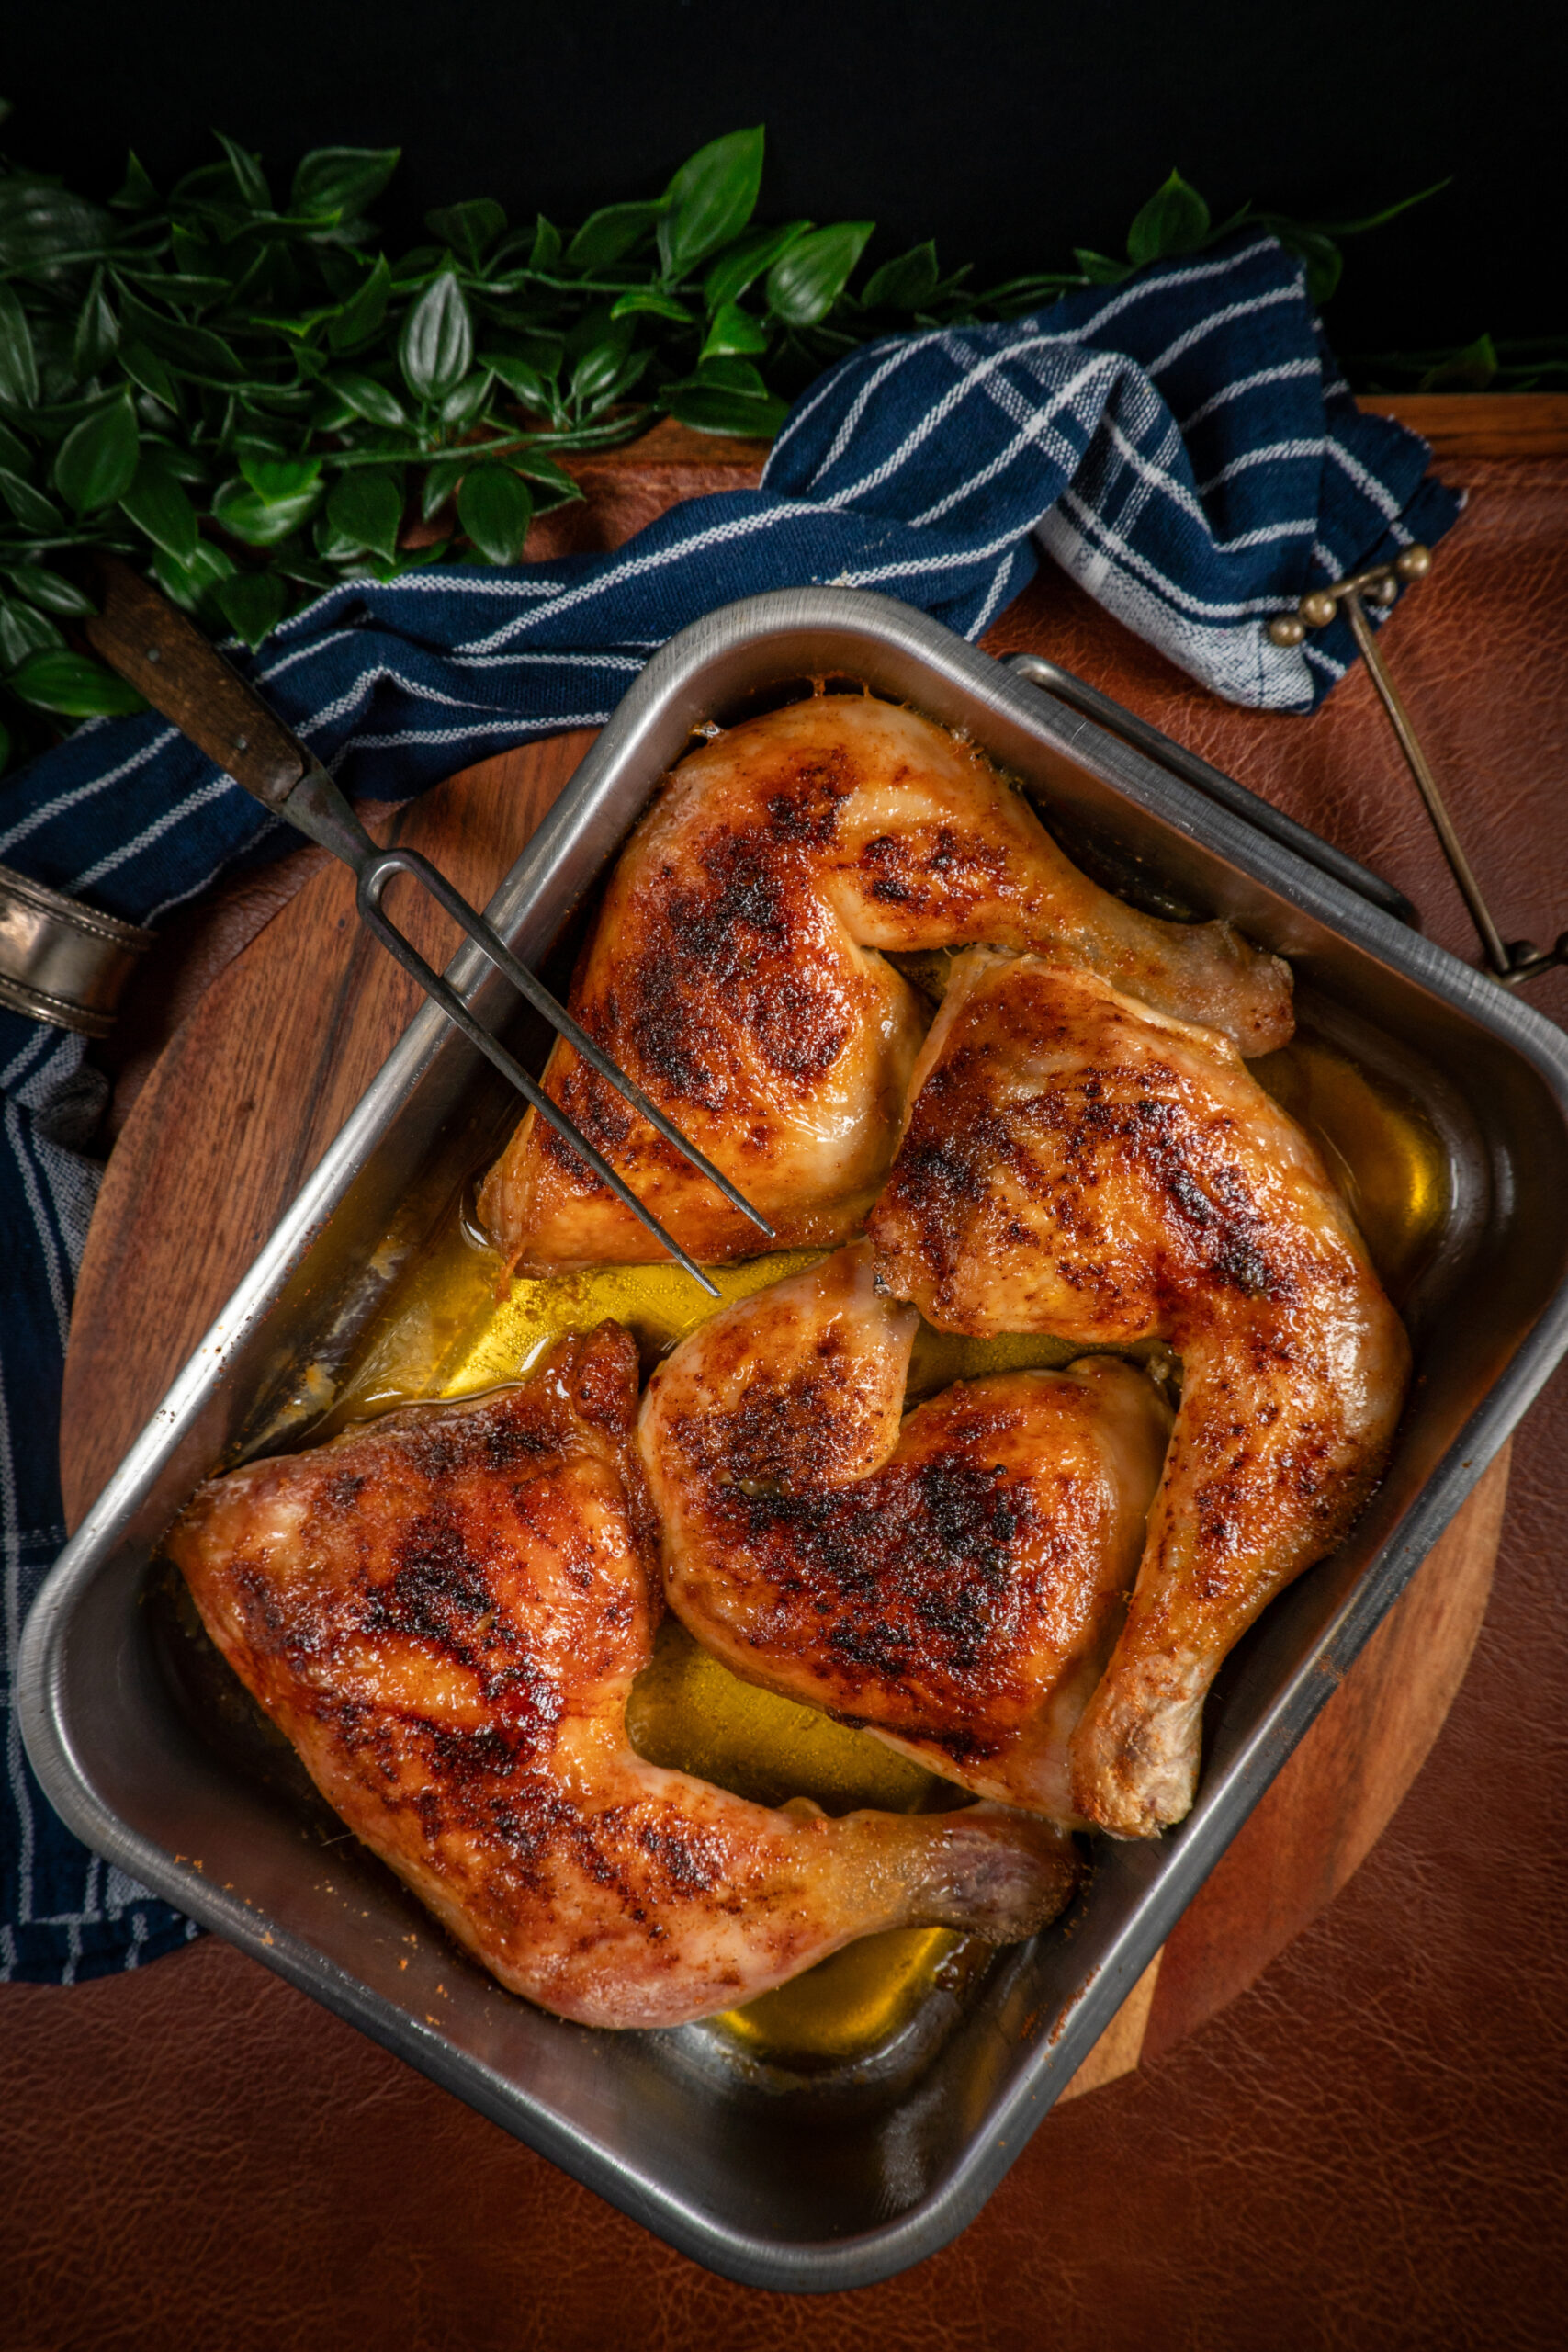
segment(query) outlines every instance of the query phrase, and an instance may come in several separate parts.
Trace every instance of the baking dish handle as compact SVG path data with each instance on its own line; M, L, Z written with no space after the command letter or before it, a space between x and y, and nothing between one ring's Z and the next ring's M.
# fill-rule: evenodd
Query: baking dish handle
M1006 656L1005 666L1018 677L1045 692L1144 753L1365 899L1404 924L1419 929L1419 915L1411 901L1393 886L1111 698L1050 660L1028 651Z

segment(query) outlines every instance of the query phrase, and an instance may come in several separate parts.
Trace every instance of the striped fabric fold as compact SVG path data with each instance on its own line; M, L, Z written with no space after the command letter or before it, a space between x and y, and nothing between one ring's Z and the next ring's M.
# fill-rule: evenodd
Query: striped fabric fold
M603 723L653 649L705 612L762 589L817 582L877 589L977 638L1049 556L1122 621L1216 694L1249 707L1310 713L1355 657L1343 622L1287 650L1270 643L1266 623L1313 587L1450 528L1461 502L1427 474L1427 446L1394 423L1360 413L1335 368L1296 265L1271 238L1242 234L1195 259L1161 265L1017 321L892 339L852 353L802 396L773 448L759 489L687 502L613 553L501 570L446 566L342 586L288 619L254 659L228 649L349 791L401 800L485 754L552 731ZM71 1297L99 1171L87 1151L104 1091L80 1040L0 1012L0 1568L7 1763L0 1796L0 1979L72 1982L152 1958L193 1932L175 1914L84 1849L51 1813L29 1773L9 1703L9 1667L28 1602L64 1537L57 1468L59 1396ZM88 725L0 787L0 861L129 921L152 925L236 865L276 854L293 836L152 714Z

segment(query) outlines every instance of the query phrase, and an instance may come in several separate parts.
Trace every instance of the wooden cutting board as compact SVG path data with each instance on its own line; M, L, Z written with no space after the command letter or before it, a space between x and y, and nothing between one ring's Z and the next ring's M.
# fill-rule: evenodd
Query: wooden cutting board
M337 865L321 865L204 995L151 1069L112 1155L81 1272L63 1395L62 1472L68 1517L76 1523L415 1010L418 991L354 920L351 878ZM1075 2093L1108 2081L1175 2041L1245 1988L1348 1878L1383 1827L1426 1756L1462 1677L1489 1592L1507 1477L1506 1458L1496 1462L1277 1781L1074 2083ZM491 759L381 822L378 830L431 854L476 902L483 903L592 740L580 732ZM393 909L437 967L456 946L455 935L421 895Z

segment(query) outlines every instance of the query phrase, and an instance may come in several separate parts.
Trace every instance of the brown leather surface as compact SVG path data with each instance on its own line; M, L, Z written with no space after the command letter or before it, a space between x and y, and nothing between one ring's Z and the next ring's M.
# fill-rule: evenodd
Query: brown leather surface
M1560 1755L1568 1687L1568 1602L1560 1565L1568 1537L1568 1387L1558 1378L1521 1430L1492 1607L1446 1726L1393 1824L1336 1903L1226 2012L1151 2064L1051 2116L978 2222L949 2250L899 2280L821 2302L758 2293L715 2280L235 1952L209 1942L146 1973L68 1992L20 1989L0 1996L0 2344L13 2347L243 2346L440 2352L480 2343L589 2352L629 2343L668 2352L721 2343L941 2352L1182 2352L1182 2347L1549 2346L1559 2342L1568 1897ZM1568 465L1553 459L1450 465L1472 491L1471 511L1388 630L1386 648L1509 936L1548 941L1568 920L1568 678L1560 651L1568 603ZM998 650L1044 628L1053 652L1388 874L1425 908L1433 934L1471 954L1465 925L1364 676L1351 677L1313 723L1223 711L1054 578L998 627ZM1529 1001L1568 1017L1568 975L1535 986Z

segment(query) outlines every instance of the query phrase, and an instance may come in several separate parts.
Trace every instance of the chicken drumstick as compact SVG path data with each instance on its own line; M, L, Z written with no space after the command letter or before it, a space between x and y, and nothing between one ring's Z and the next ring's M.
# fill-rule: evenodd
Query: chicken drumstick
M212 1636L237 1674L291 1740L328 1801L503 1985L570 2019L607 2027L670 2026L722 2009L781 1984L850 1940L889 1927L943 1923L1002 1942L1028 1936L1066 1901L1075 1875L1068 1842L1043 1823L986 1808L918 1817L864 1811L832 1820L804 1801L773 1811L640 1758L627 1743L623 1714L634 1675L648 1660L659 1609L648 1514L632 1440L638 1366L630 1336L608 1324L561 1342L523 1384L471 1403L410 1408L299 1456L255 1462L204 1487L169 1541Z
M887 1285L941 1328L970 1333L1049 1331L1072 1340L1118 1345L1158 1335L1181 1354L1182 1397L1125 1627L1073 1739L1074 1803L1084 1816L1122 1836L1145 1836L1184 1816L1194 1794L1203 1699L1223 1658L1269 1600L1346 1534L1382 1469L1409 1374L1409 1345L1350 1219L1307 1137L1247 1074L1227 1039L1137 1005L1097 976L980 949L961 959L919 1062L906 1136L868 1228Z
M1223 923L1180 924L1148 918L1095 886L1063 856L1028 804L972 746L908 710L872 698L825 695L726 731L682 762L622 854L570 993L576 1018L774 1225L780 1245L832 1246L856 1231L886 1173L928 1008L885 955L982 943L1033 949L1089 967L1145 1001L1228 1032L1250 1054L1285 1043L1292 1031L1289 969ZM509 1262L533 1272L648 1257L645 1228L530 1111L485 1183L480 1216ZM756 1253L757 1232L562 1043L548 1061L544 1084L687 1249L707 1263Z
M707 1320L680 1346L649 1383L638 1433L662 1532L668 1598L691 1632L739 1675L839 1714L973 1792L1073 1823L1067 1742L1119 1632L1168 1435L1171 1417L1151 1381L1114 1356L1086 1359L1065 1373L1019 1371L954 1385L899 1421L917 1316L877 1285L863 1241Z

